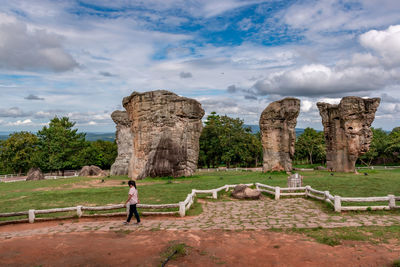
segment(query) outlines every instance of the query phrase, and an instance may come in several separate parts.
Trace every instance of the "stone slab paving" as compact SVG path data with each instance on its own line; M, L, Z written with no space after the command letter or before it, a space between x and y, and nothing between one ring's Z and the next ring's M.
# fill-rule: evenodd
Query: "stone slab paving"
M400 225L400 215L389 213L386 215L379 214L375 215L367 214L325 213L317 203L301 198L294 198L282 199L277 201L267 198L262 200L252 201L219 201L215 202L207 201L203 201L203 213L198 216L179 218L175 217L167 218L157 218L143 217L141 225L130 225L126 226L122 225L122 220L118 219L114 219L89 222L61 222L57 225L12 232L1 231L0 226L0 239L39 234L99 231L149 230L212 230L216 229L231 230L259 230L275 228L312 228L319 227L328 228L343 227L366 226L381 226Z

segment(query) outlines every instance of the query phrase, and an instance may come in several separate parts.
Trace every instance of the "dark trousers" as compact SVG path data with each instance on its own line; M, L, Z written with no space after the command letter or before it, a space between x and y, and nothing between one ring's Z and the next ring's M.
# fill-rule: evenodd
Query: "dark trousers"
M129 211L129 215L127 221L127 222L131 222L130 221L133 215L134 214L137 221L139 224L140 220L139 215L137 211L136 204L132 204L134 205L130 205Z

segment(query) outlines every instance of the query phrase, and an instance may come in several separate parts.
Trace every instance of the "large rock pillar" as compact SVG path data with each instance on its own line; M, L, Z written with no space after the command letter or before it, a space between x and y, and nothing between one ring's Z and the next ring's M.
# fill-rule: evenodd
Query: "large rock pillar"
M294 148L296 137L295 128L300 110L300 100L295 98L285 98L281 100L273 102L266 107L262 113L259 122L263 148L263 171L292 171L292 159L294 155Z
M171 92L163 90L142 93L134 92L129 96L123 99L123 106L127 111L129 118L132 122L131 127L133 135L133 154L129 166L129 176L133 179L142 179L148 176L154 177L161 176L189 176L193 174L197 167L199 148L199 140L202 129L202 119L204 112L200 103L195 100L179 96Z
M133 151L133 135L131 131L131 122L127 115L126 111L117 111L112 112L111 117L116 125L116 141L118 148L118 153L117 157L115 161L111 167L110 174L113 175L128 175L129 163L131 159Z
M342 98L338 105L334 105L326 103L318 102L317 104L322 120L326 144L326 157L328 170L340 172L355 172L355 164L358 157L368 151L372 138L372 132L370 127L375 117L376 111L380 103L380 98L368 98L366 99L358 97L350 96Z

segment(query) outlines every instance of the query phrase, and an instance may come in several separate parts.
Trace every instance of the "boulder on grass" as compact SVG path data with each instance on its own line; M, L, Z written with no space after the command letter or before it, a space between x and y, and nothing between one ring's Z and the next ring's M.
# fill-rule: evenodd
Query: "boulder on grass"
M41 180L45 179L44 175L41 170L42 169L34 167L32 168L28 171L27 178L26 180L28 181L29 180Z
M259 199L261 195L261 192L258 190L252 189L247 186L248 185L241 184L236 186L235 186L234 190L232 193L232 197L239 199Z
M313 169L317 170L327 170L327 168L323 166L318 166Z
M100 167L93 165L89 166L84 166L79 173L79 176L96 177L100 177L107 176L107 173L100 168Z

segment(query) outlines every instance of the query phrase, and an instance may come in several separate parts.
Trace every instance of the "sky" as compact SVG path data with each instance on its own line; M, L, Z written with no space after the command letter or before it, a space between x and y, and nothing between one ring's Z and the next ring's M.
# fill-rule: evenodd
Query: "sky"
M95 132L113 132L116 128L109 115L115 110L122 110L121 99L135 91L142 92L161 89L168 90L180 95L198 100L206 111L205 117L212 112L244 120L245 124L258 124L260 115L270 102L290 96L301 99L301 110L297 124L298 128L311 127L322 130L321 118L316 106L316 102L338 103L343 96L378 97L382 98L373 126L389 130L400 125L400 4L398 0L322 0L318 1L304 0L217 0L116 0L112 1L100 0L12 0L0 0L0 131L36 131L46 125L53 116L68 116L80 131Z

